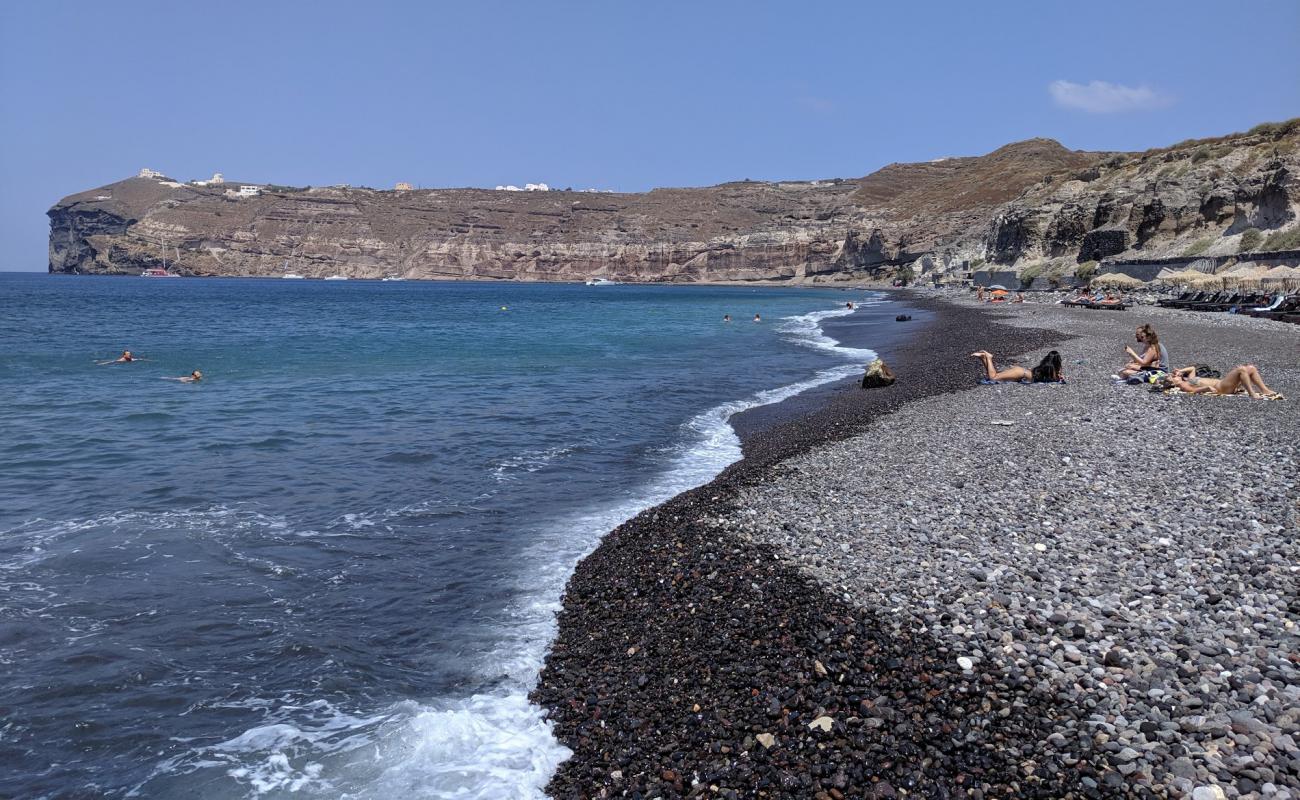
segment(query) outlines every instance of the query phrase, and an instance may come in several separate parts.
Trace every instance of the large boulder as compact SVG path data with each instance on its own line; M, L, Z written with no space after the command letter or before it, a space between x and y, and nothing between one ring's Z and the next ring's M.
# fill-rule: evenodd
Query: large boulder
M895 383L898 378L882 359L875 359L868 366L861 383L862 388L866 389L887 387Z

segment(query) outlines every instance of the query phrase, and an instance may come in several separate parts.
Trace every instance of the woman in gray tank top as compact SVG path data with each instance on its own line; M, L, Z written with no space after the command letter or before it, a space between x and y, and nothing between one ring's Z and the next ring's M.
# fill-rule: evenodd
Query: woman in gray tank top
M1150 324L1144 324L1137 327L1135 334L1135 339L1145 347L1140 355L1132 347L1126 346L1125 351L1131 360L1120 371L1116 377L1126 379L1141 371L1148 370L1157 370L1168 371L1168 358L1166 349L1159 341L1158 335Z

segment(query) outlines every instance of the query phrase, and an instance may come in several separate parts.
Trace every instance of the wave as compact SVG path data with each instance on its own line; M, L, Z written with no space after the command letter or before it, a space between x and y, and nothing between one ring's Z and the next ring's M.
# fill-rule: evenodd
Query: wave
M825 369L804 380L710 407L682 424L683 441L669 452L667 468L636 493L617 503L555 520L520 554L520 563L537 564L520 583L511 610L513 634L479 668L480 674L498 677L496 690L474 696L450 709L419 714L407 722L408 756L387 768L385 789L412 797L544 798L543 790L555 768L571 754L555 737L541 709L528 703L527 694L535 684L557 630L556 616L561 607L563 589L576 564L597 546L605 534L636 515L683 492L708 483L742 456L741 441L728 420L743 411L784 401L810 389L854 376L862 372L861 362L876 357L870 349L841 347L820 329L820 320L852 314L854 309L838 308L789 318L779 331L791 333L796 341L819 350L831 350L851 363ZM444 759L448 770L458 770L456 780L442 788L424 779ZM456 731L467 728L475 732L454 748ZM437 753L432 763L409 757L411 752Z
M571 446L558 446L549 448L526 451L518 455L503 459L496 464L492 470L493 477L499 482L516 480L521 473L533 473L543 468L556 459L572 453L575 448Z
M666 452L665 468L646 484L616 502L555 519L530 539L515 561L531 566L514 587L514 599L501 622L509 631L495 650L467 667L484 681L469 697L399 702L382 709L344 711L321 701L299 706L280 705L262 723L218 744L197 747L161 766L139 789L147 791L197 770L219 770L250 796L461 798L540 800L555 769L572 753L556 739L543 710L528 701L555 633L564 587L578 562L595 548L606 533L643 511L711 480L742 456L741 443L729 419L745 410L780 402L813 388L854 376L875 353L867 348L845 348L821 330L821 321L854 313L851 309L837 308L786 318L777 331L801 345L842 357L848 363L820 370L804 380L715 405L683 423L678 444ZM431 502L398 509L346 515L325 527L342 534L382 530L392 516L463 514L467 507ZM567 455L571 447L531 450L498 462L492 471L498 482L510 481ZM283 521L257 520L261 525Z
M811 312L806 314L784 318L783 324L777 328L779 332L789 334L791 339L802 345L825 352L861 361L871 361L878 355L870 349L845 347L837 340L827 335L820 325L823 320L851 315L862 307L880 304L880 300L865 300L855 308L842 307Z

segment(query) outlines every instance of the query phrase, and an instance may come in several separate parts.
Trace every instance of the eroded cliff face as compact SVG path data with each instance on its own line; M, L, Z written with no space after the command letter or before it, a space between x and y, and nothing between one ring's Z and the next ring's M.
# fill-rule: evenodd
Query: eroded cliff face
M595 275L633 281L735 281L803 279L834 270L846 233L862 213L850 198L857 186L852 182L740 183L702 189L674 189L622 195L568 192L522 193L478 190L384 191L328 188L267 192L255 197L231 197L224 188L193 187L148 178L134 178L65 199L51 210L51 271L134 273L167 262L175 271L198 275L275 275L290 272L312 276L379 277L389 275L433 279L581 280Z
M157 178L133 178L66 198L51 209L50 272L133 274L160 265L187 275L270 276L285 274L379 278L564 281L603 277L628 281L713 282L854 280L884 275L905 264L923 272L959 269L976 258L1020 266L1046 261L1076 262L1124 252L1163 253L1193 235L1216 237L1208 247L1236 247L1234 236L1251 227L1269 231L1293 225L1296 218L1296 125L1279 132L1243 135L1142 154L1082 153L1041 138L1009 145L985 156L889 166L860 180L735 183L696 189L662 189L640 194L492 191L471 189L384 191L360 188L266 189L255 197L236 196L237 183L200 187Z
M1045 179L996 211L981 241L967 239L953 242L954 249L986 257L991 262L1009 266L1067 269L1078 263L1109 258L1145 259L1235 254L1243 250L1296 248L1297 220L1300 216L1300 124L1293 122L1262 126L1252 133L1191 142L1140 154L1114 154L1099 160L1094 167Z

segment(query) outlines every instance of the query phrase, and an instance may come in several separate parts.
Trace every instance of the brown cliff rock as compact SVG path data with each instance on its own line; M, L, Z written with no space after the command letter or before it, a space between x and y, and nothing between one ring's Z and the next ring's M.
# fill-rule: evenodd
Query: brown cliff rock
M464 189L381 191L364 188L302 188L263 186L256 196L238 196L238 181L209 187L138 177L67 197L50 209L50 272L130 274L161 265L186 275L275 276L289 272L318 277L568 281L598 277L637 282L811 282L863 280L908 266L924 277L966 269L978 261L1067 272L1077 263L1117 255L1163 256L1198 248L1212 254L1236 252L1243 231L1256 227L1265 237L1297 226L1300 120L1215 139L1135 154L1080 153L1043 138L1013 144L983 156L888 166L860 180L741 182L703 188L659 189L635 195L561 191L517 192Z

